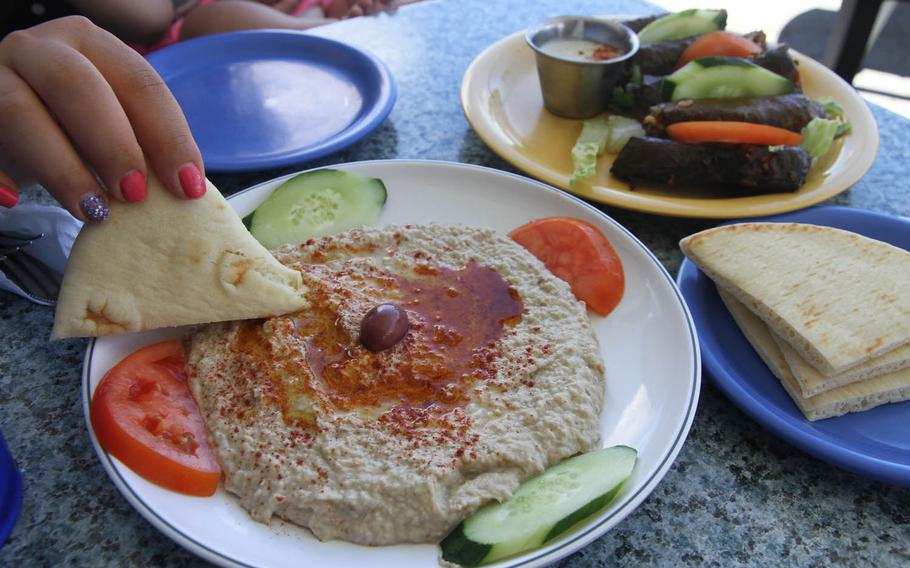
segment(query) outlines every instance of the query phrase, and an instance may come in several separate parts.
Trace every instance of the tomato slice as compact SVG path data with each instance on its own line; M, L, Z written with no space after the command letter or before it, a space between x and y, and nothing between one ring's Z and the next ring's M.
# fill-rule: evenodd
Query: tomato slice
M599 229L582 220L568 217L549 217L533 221L513 230L509 236L543 262L552 273L570 284L573 293L577 299L585 302L588 307L598 314L606 316L616 307L624 294L624 274L621 261L608 240Z
M95 390L90 408L90 419L93 430L102 447L143 478L174 491L195 496L209 496L215 492L222 473L209 445L202 417L188 387L183 346L179 341L166 341L141 348L122 360L105 375Z
M666 127L667 134L672 140L687 143L701 143L712 142L749 144L799 146L802 142L802 135L782 128L759 124L733 121L692 121L672 124Z
M704 34L697 39L683 51L677 63L677 69L692 61L702 57L715 56L749 57L761 52L761 46L748 38L725 31L717 31Z

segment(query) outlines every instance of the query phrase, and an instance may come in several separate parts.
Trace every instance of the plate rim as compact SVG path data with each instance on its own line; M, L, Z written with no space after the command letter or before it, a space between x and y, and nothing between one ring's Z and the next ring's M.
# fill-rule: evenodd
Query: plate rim
M877 123L868 103L857 95L864 126L870 128L871 143L862 145L857 162L859 166L844 173L838 183L832 184L825 179L820 182L818 188L806 193L784 193L714 199L689 198L681 202L679 198L647 195L628 190L598 186L610 191L606 193L573 189L562 181L553 169L541 166L503 142L496 132L499 123L494 121L485 109L483 98L471 96L484 90L479 84L492 76L479 74L480 69L488 60L522 42L525 33L521 30L504 37L483 49L469 64L463 76L460 92L462 110L472 129L495 154L528 175L553 186L590 200L632 211L685 218L706 219L732 219L789 212L814 205L850 189L874 164L880 143L880 135ZM802 70L812 67L812 72L833 80L846 90L855 93L852 87L817 61L791 48L791 52L807 63ZM763 201L737 204L735 200L766 196ZM711 203L710 208L703 207L705 202ZM850 119L854 126L858 120Z
M901 486L910 486L910 464L902 464L869 455L854 447L833 442L829 439L823 439L805 426L807 420L799 413L803 421L797 424L786 420L753 397L743 387L741 378L737 379L732 372L719 362L715 353L704 344L703 363L714 384L741 410L761 426L777 437L810 455L843 469L871 479ZM728 225L736 222L767 221L784 218L785 222L801 222L788 217L800 217L811 214L831 214L863 217L876 220L904 224L910 230L910 218L857 208L834 205L818 205L803 210L786 212L778 215L764 216L728 222L720 225ZM692 309L699 304L687 300L700 285L699 279L711 280L691 261L684 257L676 279L677 284ZM833 226L814 220L814 224ZM780 382L768 371L775 381Z
M626 496L626 501L610 515L572 533L564 540L554 542L560 546L551 550L547 545L534 551L498 562L489 566L530 567L545 566L580 550L616 526L639 507L665 477L688 438L697 410L702 380L702 359L695 321L682 292L671 275L654 253L629 230L613 218L577 197L538 181L521 175L479 165L438 160L397 159L358 161L332 165L331 168L378 164L396 164L396 168L411 165L427 165L445 168L464 169L513 179L538 186L542 190L556 193L591 211L623 233L637 245L640 251L654 265L673 293L673 306L679 310L688 331L687 350L692 359L692 367L689 373L689 394L680 424L666 453L660 456L659 464L634 492ZM90 370L97 338L90 338L83 361L81 390L84 422L96 454L114 485L136 511L156 528L172 540L200 557L222 566L250 568L254 566L224 555L175 528L162 518L134 491L115 466L112 457L99 444L90 423L91 391ZM228 200L310 170L321 169L317 167L279 176L256 184L227 196Z
M158 66L183 52L209 47L223 49L225 44L257 45L257 38L279 38L283 47L290 41L303 47L315 45L327 46L337 53L345 53L353 56L373 69L378 84L373 105L362 105L360 116L342 129L318 142L292 151L260 157L237 158L223 155L212 158L203 157L207 171L222 173L244 172L304 164L348 147L366 136L381 125L393 110L398 98L398 87L396 79L385 62L369 50L334 39L296 30L269 29L265 30L245 30L207 35L180 42L149 54L148 61L167 84L169 73ZM314 61L313 57L306 57L307 52L304 48L295 60L302 61ZM334 68L331 60L319 59L321 65Z
M4 483L0 488L0 550L14 529L20 516L24 498L24 485L22 475L1 432L0 435L0 478Z

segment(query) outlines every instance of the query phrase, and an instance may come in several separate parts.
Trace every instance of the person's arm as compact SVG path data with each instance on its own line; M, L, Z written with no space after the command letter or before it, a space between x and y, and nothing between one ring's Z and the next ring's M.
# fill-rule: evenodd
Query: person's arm
M180 35L181 40L223 32L254 29L295 29L302 30L325 24L335 20L324 18L296 17L282 12L262 3L245 0L219 0L219 1L199 6L191 11L185 16Z
M165 83L141 55L82 16L71 16L8 34L0 43L0 168L0 205L14 206L17 188L14 170L23 179L35 179L75 216L83 220L103 221L106 201L109 197L133 203L146 199L147 164L171 192L178 197L198 198L205 193L204 170L200 153L183 114Z
M157 39L166 32L176 16L172 0L68 0L73 8L99 26L111 32L125 42L146 43Z

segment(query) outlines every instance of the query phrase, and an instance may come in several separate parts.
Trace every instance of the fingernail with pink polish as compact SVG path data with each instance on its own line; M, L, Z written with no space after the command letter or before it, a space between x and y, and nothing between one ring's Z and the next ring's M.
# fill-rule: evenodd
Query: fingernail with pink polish
M81 198L79 204L81 210L88 220L99 223L107 219L110 211L103 197L98 193L88 193Z
M178 171L178 177L182 188L186 196L191 199L196 199L204 195L206 190L205 181L201 173L195 164L190 163L181 167Z
M11 208L17 204L19 200L19 196L17 192L11 188L4 185L0 185L0 206Z
M145 200L147 196L147 185L145 176L137 170L132 170L121 179L120 184L121 193L125 201L132 203L140 202Z

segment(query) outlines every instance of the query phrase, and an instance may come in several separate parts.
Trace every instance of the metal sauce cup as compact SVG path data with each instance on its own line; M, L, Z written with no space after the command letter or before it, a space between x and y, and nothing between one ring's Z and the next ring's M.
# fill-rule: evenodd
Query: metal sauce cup
M603 111L605 102L613 87L623 78L627 63L639 49L638 36L623 24L609 20L576 16L564 16L551 19L526 31L526 40L535 53L538 71L545 107L554 114L569 118L589 118ZM549 41L586 40L599 44L606 44L625 51L614 59L598 61L554 55L542 49Z

